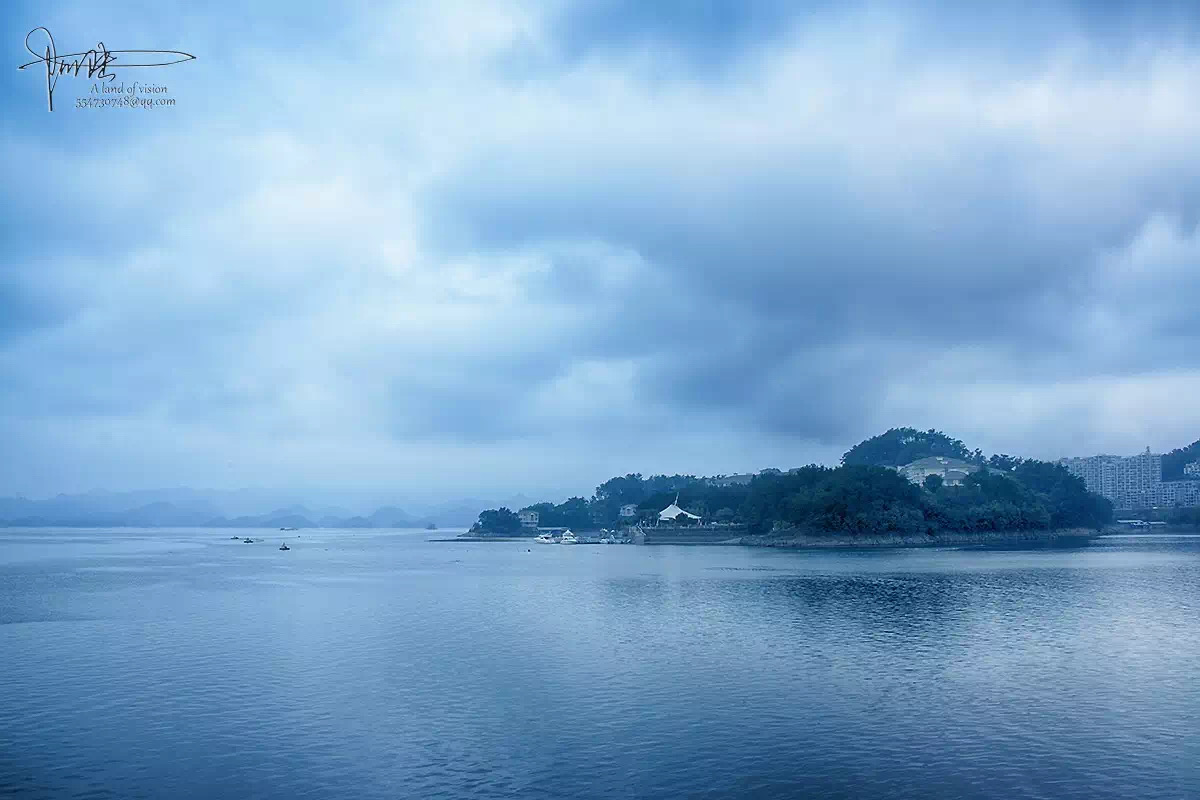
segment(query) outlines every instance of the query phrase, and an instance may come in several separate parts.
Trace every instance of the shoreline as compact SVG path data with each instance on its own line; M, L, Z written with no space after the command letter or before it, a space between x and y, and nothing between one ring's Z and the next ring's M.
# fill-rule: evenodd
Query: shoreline
M981 545L1079 544L1118 531L1108 528L1101 531L1077 528L1036 531L950 532L932 535L911 535L893 536L874 534L858 535L810 534L795 532L783 532L773 535L747 536L735 542L740 545L792 549L851 549L920 548Z
M534 542L534 537L512 537L490 536L457 536L453 537L426 539L425 541L430 542L519 542L525 541L530 542Z
M1126 533L1122 528L1107 527L1100 531L1082 528L1029 531L951 532L932 535L892 535L870 534L849 535L806 533L795 531L784 531L771 535L753 535L737 537L722 541L675 542L649 543L640 546L654 547L667 545L727 547L731 546L764 547L786 549L904 549L969 546L1024 545L1077 545L1105 535ZM533 537L460 536L425 540L431 542L534 542Z

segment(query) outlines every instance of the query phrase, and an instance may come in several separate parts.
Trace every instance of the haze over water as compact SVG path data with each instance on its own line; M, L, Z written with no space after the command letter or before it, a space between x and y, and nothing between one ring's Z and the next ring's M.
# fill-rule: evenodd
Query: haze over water
M238 531L266 541L246 545L220 530L106 531L0 530L0 795L26 797L618 798L763 797L1184 798L1200 794L1200 679L1200 537L1109 537L1077 550L792 552L744 548L430 543L426 531L288 533L291 552L277 551L282 532Z

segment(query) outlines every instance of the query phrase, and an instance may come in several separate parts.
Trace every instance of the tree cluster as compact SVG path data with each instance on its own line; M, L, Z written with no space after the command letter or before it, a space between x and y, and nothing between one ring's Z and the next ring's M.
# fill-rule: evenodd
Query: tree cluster
M1165 521L1172 525L1191 526L1200 529L1200 507L1173 508L1168 513Z
M1200 439L1183 448L1178 448L1162 456L1162 481L1184 480L1193 477L1184 473L1184 468L1186 464L1200 459Z
M893 429L857 444L842 456L841 462L844 466L867 465L899 467L930 456L943 456L980 464L984 462L981 450L969 451L963 442L933 429L922 431L907 427Z
M497 509L486 510L480 513L478 521L471 527L471 532L497 536L512 535L521 532L521 524L518 515L506 507Z
M753 481L745 509L751 529L764 534L779 524L808 531L836 534L884 534L911 535L947 532L1037 530L1078 527L1099 528L1111 521L1112 507L1106 499L1088 492L1082 481L1058 465L1035 461L1023 461L1011 473L985 468L969 475L960 486L948 486L935 475L921 488L890 468L857 464L836 468L810 467L779 476L760 476Z

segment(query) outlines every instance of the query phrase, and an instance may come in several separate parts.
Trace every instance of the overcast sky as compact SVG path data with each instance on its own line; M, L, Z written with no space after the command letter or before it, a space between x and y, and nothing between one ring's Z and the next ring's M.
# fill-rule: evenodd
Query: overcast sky
M0 170L5 202L0 234L0 494L187 486L389 489L458 495L561 487L583 491L623 472L714 474L833 462L853 443L894 426L936 427L985 450L1044 458L1179 447L1200 437L1200 6L1194 3L1031 3L979 15L909 5L773 2L501 2L204 4L116 2L10 3L0 26L10 66L0 71ZM117 77L166 85L175 108L74 109L93 82L63 76L48 114L43 72L21 71L26 31L44 24L65 54L103 42L111 49L182 49L196 61Z

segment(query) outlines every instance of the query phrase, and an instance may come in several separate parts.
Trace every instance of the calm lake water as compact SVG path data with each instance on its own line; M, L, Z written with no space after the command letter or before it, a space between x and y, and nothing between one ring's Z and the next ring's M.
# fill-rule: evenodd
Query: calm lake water
M267 541L246 545L217 530L104 531L4 529L0 531L0 797L449 798L1197 798L1200 783L1200 537L1116 536L1073 550L1003 551L782 552L744 548L430 543L425 531L289 532L290 552L279 552L280 532L250 531Z

